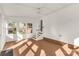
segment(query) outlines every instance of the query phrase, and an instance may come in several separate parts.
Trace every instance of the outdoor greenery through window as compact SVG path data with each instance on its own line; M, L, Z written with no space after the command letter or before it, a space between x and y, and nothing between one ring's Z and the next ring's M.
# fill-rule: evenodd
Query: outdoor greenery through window
M14 22L10 22L12 23L8 23L8 34L16 34L16 23Z

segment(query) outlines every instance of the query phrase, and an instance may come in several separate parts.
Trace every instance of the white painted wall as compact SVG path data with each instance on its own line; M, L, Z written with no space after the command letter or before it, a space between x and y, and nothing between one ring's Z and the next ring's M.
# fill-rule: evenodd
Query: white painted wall
M0 25L1 29L0 27L1 34L0 41L0 52L2 50L5 44L6 40L5 38L6 34L6 21L3 19L5 19L4 15L1 14L0 19L1 24Z
M72 5L67 7L63 9L51 14L51 15L44 17L44 29L46 34L44 35L47 37L52 38L59 38L55 40L57 40L65 42L70 44L74 44L74 42L75 38L79 37L79 4L74 4ZM62 37L59 37L59 35L62 35ZM53 37L53 36L54 36L55 37Z

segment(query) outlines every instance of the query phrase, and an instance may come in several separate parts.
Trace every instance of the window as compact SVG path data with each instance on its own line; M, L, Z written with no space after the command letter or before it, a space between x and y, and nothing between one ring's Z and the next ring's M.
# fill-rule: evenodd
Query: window
M25 34L27 30L27 24L25 23L19 23L19 31L21 34Z
M32 33L32 23L21 23L20 21L18 29L19 31L19 33L23 34ZM18 25L14 22L9 22L8 25L8 34L16 34L17 32L16 27L17 29L16 25Z
M27 23L27 33L32 33L32 23Z
M15 22L12 22L8 23L8 34L16 34L16 23Z

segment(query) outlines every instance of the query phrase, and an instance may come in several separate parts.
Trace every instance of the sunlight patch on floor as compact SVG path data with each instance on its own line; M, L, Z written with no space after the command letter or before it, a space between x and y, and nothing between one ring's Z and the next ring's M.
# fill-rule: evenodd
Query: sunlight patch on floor
M68 44L66 44L62 47L69 55L72 51L69 47L68 49Z
M79 52L79 48L75 50L77 51L78 52Z
M79 46L74 45L74 48L78 48Z
M60 49L59 49L55 52L56 56L65 56L62 50Z
M42 48L41 51L40 56L46 56L46 54L44 50Z
M35 52L37 52L38 48L38 46L34 44L32 47L32 50Z
M73 53L73 56L79 56L75 53Z
M29 40L26 40L28 39L24 40L8 48L9 49L14 49L26 42Z
M27 42L28 46L29 46L33 43L30 41Z
M19 54L20 54L26 50L28 46L26 45L22 46L19 50Z
M27 56L34 56L35 55L30 49L26 55Z

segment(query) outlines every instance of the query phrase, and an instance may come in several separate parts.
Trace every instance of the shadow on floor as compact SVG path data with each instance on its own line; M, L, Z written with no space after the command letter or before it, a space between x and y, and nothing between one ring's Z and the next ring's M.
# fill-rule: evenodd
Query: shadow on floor
M23 56L78 56L79 54L79 48L72 49L69 47L72 47L68 44L65 44L61 46L57 44L51 43L43 39L43 40L36 41L36 40L31 39L29 40L25 43L19 47L18 46L15 50L14 48L14 55Z

